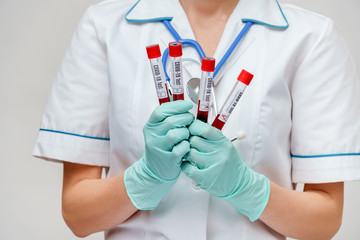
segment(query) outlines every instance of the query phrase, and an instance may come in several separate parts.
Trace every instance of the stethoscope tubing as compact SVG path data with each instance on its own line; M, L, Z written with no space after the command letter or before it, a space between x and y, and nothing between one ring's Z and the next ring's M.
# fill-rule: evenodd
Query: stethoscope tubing
M216 65L214 73L214 78L230 56L236 47L248 31L253 24L253 22L249 21L248 21L240 32L235 39L231 45L218 64ZM195 48L199 55L201 59L205 57L205 54L202 48L199 43L194 40L190 39L182 39L175 29L173 27L168 20L163 20L163 23L171 34L172 34L176 41L177 41L181 42L184 46L189 45ZM165 75L167 81L171 81L167 73L166 69L166 65L167 59L169 55L169 49L167 48L163 53L162 61L163 63Z

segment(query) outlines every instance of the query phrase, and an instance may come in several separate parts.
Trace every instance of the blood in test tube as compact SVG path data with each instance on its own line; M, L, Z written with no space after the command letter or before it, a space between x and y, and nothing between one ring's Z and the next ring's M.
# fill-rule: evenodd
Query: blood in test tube
M242 71L238 77L236 82L234 86L226 100L222 108L212 124L212 126L220 130L222 130L223 127L239 101L244 92L246 88L250 83L253 77L253 75L245 70L242 70Z
M202 72L200 83L199 93L198 98L198 106L197 119L203 121L203 122L207 122L210 103L211 94L213 77L214 72L215 68L215 59L206 57L202 59L202 64L201 68Z
M170 102L170 99L168 91L166 84L166 82L161 56L160 48L158 44L153 44L155 45L150 45L146 47L148 58L149 58L152 71L156 90L160 105L166 102Z
M169 55L171 60L172 72L172 76L171 81L170 81L173 92L173 99L174 101L179 100L184 100L184 89L183 84L182 63L182 46L181 42L173 42L169 43Z

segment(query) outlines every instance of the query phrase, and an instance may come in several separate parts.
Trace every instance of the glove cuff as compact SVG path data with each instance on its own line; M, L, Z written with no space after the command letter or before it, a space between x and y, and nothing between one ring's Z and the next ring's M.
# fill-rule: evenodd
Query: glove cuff
M248 176L247 183L243 184L240 183L241 186L235 191L227 196L222 198L225 200L237 210L248 217L251 222L256 221L260 216L264 210L269 200L270 192L270 182L268 178L261 174L257 173L250 169ZM245 185L247 187L242 187Z
M176 179L172 181L165 181L160 179L155 175L148 169L144 168L143 159L141 159L132 165L125 171L124 178L125 187L128 195L133 204L137 209L142 210L151 210L155 209L163 198L169 191L175 183Z

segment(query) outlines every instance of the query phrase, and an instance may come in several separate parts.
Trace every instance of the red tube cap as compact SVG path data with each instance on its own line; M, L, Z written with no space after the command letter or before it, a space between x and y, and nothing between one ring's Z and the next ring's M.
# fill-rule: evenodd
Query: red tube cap
M181 57L182 55L182 43L180 42L173 42L169 43L169 56L172 57Z
M147 53L149 59L153 59L156 58L161 57L161 55L160 48L158 44L153 44L155 45L150 45L146 47Z
M204 57L202 60L201 70L203 71L210 72L214 72L215 68L215 60L214 58Z
M249 85L254 76L254 75L250 73L243 69L237 79L241 82L245 84L245 85Z

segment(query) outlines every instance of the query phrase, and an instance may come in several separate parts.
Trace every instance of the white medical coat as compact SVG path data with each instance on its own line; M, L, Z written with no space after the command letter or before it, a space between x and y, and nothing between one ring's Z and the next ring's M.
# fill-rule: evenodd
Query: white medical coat
M224 103L240 71L245 69L256 75L223 129L224 134L230 138L241 128L248 134L245 140L233 142L247 165L284 188L293 189L293 183L325 183L360 179L360 88L354 64L342 38L338 34L332 21L320 15L286 4L280 6L275 0L241 0L229 19L214 57L219 61L244 25L243 21L252 19L255 23L215 79L215 91L219 108ZM55 81L45 110L39 135L33 155L47 159L108 167L108 178L119 174L142 156L144 145L142 129L152 111L158 104L155 88L145 49L147 45L158 43L163 51L173 39L160 20L169 19L182 38L195 38L185 13L177 0L108 0L90 7L80 22L65 56ZM123 224L106 232L106 239L197 239L285 239L280 235L259 221L252 223L224 201L211 196L199 188L182 173L176 184L154 211L139 211ZM184 47L184 58L185 84L190 77L200 77L200 60L195 50L189 47ZM214 113L210 112L209 123L214 119Z

